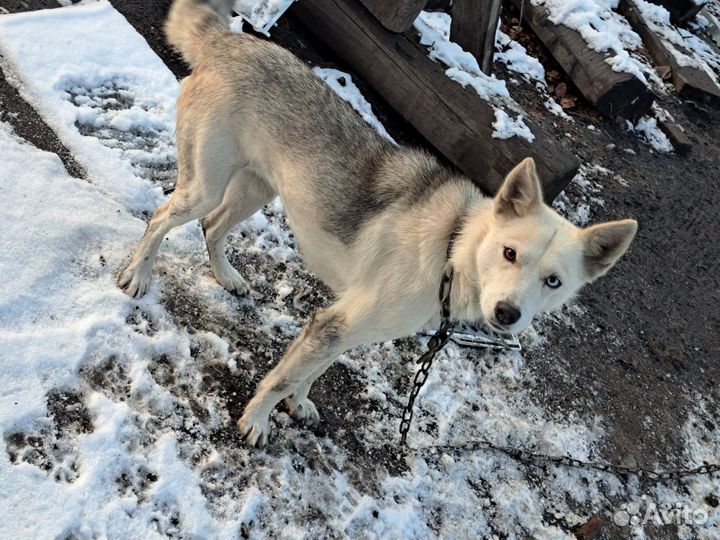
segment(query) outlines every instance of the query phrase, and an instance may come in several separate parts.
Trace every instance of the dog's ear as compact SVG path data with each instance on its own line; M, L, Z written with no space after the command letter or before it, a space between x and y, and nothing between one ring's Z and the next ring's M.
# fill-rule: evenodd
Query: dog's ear
M495 210L497 214L509 217L521 217L530 213L540 206L542 202L542 190L536 170L535 163L532 158L526 158L511 171L505 179L494 200Z
M603 275L614 266L619 259L627 250L636 234L638 225L636 221L631 219L617 221L599 224L582 230L581 234L584 242L583 254L586 277L591 281Z

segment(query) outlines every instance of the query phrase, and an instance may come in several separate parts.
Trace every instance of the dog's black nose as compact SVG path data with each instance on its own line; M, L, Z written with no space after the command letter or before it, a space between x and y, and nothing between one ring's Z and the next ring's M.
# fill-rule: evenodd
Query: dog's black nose
M498 322L507 326L514 324L521 318L521 312L516 308L506 302L502 301L497 303L495 310L495 316Z

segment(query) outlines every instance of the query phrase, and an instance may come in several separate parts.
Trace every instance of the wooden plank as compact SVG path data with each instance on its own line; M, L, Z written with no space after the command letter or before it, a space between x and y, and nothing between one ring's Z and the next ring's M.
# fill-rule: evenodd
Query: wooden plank
M679 64L674 55L667 47L662 37L652 31L651 27L632 0L621 0L620 5L621 11L632 27L641 37L646 48L657 65L666 65L671 67L672 71L673 82L678 93L681 97L708 102L720 103L720 89L717 85L705 71L689 66L683 66ZM680 51L691 55L690 51Z
M491 73L495 46L495 37L501 9L501 0L487 0L483 1L471 0L454 0L452 4L452 19L450 35L451 40L475 56L483 72L488 75Z
M612 118L619 116L627 118L633 118L641 116L648 112L654 100L654 96L644 83L629 73L613 71L611 66L605 61L609 54L596 52L589 47L579 32L562 25L556 25L549 20L547 10L542 6L536 6L525 0L512 0L519 10L524 3L522 10L525 20L587 99L603 114Z
M668 138L678 154L686 154L692 149L692 143L685 133L680 128L678 125L668 120L658 120L658 126L661 130Z
M451 0L428 0L423 10L430 11L444 11L449 13L451 5Z
M429 59L426 48L420 44L415 33L396 34L386 31L356 0L304 0L291 6L291 12L341 57L434 146L487 193L494 193L512 167L529 155L535 158L547 201L552 200L566 185L577 170L578 162L572 153L542 131L540 127L529 119L524 120L536 136L534 144L517 137L501 140L492 137L494 117L494 110L471 89L463 87L446 76L444 66Z
M385 28L394 32L403 32L409 29L426 4L427 0L360 0L363 4Z
M682 25L694 18L703 7L703 4L699 5L692 0L649 0L656 4L661 5L667 9L670 14L670 19L673 24Z
M706 42L716 53L720 55L720 23L713 13L706 9L704 9L702 13L703 17L708 21L708 24L702 28L698 30L698 34L704 37Z

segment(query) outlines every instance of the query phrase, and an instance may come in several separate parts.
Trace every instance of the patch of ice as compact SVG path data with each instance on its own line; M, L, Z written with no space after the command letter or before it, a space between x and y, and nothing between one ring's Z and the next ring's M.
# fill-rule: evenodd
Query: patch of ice
M335 69L315 67L312 71L320 78L339 96L353 107L369 125L370 125L382 136L394 144L397 144L374 114L371 106L354 83L350 75L344 72Z

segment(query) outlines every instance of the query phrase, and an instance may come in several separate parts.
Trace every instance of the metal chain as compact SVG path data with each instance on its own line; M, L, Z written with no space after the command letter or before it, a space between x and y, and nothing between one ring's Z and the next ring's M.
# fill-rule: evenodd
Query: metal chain
M590 470L597 470L621 476L635 476L647 482L656 483L671 480L675 480L690 476L701 475L709 475L720 471L720 463L708 463L692 468L657 471L650 468L625 466L617 464L581 460L567 456L559 456L532 452L521 448L499 445L486 440L476 440L458 444L436 445L431 445L423 447L407 447L414 452L430 450L451 453L471 452L481 450L489 450L503 453L527 465L531 465L540 462L551 463L555 465Z
M437 352L443 348L449 340L454 329L450 319L450 296L452 285L453 267L448 263L442 279L439 294L441 309L441 323L437 332L429 339L428 350L416 361L420 366L415 376L408 401L403 411L400 425L401 445L412 451L431 450L445 452L469 452L481 450L489 450L503 453L525 464L529 465L539 462L546 462L561 466L592 470L597 470L621 476L631 475L653 483L699 475L709 475L720 471L720 463L708 463L692 468L657 471L648 468L625 466L617 464L578 460L569 456L558 456L532 452L521 448L499 445L486 440L469 441L458 444L433 445L417 448L408 447L407 438L413 417L414 404L422 388L428 379L433 360Z
M441 305L441 323L437 332L428 340L428 350L415 362L421 365L415 376L407 404L404 409L400 426L401 442L403 446L407 446L407 437L412 421L415 401L427 379L435 354L444 347L450 338L453 330L453 326L450 320L450 297L454 268L449 264L443 275L439 292L439 298Z

